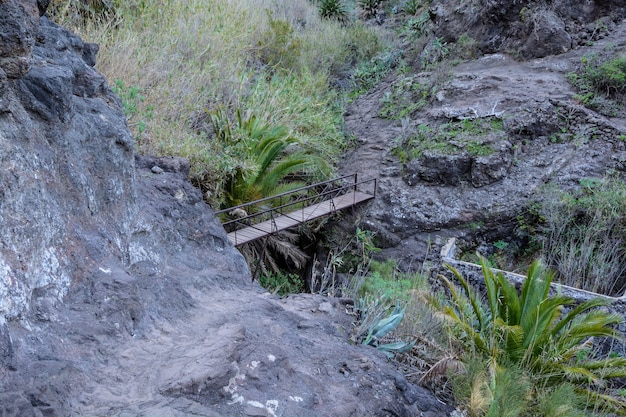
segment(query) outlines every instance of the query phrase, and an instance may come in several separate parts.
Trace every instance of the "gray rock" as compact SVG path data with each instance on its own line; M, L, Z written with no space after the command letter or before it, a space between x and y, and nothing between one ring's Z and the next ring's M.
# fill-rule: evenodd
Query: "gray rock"
M419 182L424 182L441 185L459 185L462 181L466 181L470 179L472 164L472 158L467 154L463 152L451 155L428 151L427 150L421 158L413 160L406 164L403 177L404 181L409 185L415 185Z
M495 148L491 155L475 157L472 162L471 173L471 182L473 186L477 188L492 184L505 178L508 174L512 163L513 155L513 146L507 141L501 141L496 144L491 146Z
M135 157L120 102L93 67L96 48L42 17L40 22L30 20L46 9L44 2L0 1L0 39L18 39L0 46L0 274L0 416L231 416L256 415L316 417L447 415L450 408L435 401L428 392L407 382L382 353L371 347L348 344L353 319L337 299L303 295L282 300L263 292L251 279L247 265L196 188L188 182L189 162L180 158ZM16 70L15 61L31 64L30 71ZM19 26L27 31L15 37Z
M554 0L547 5L530 0L513 1L505 0L497 0L486 2L475 0L460 3L453 0L434 0L431 4L430 11L435 27L435 36L444 40L450 44L456 42L462 34L466 34L476 40L482 53L489 54L500 52L509 52L526 59L537 58L566 52L574 46L572 39L584 39L589 35L585 33L585 25L597 21L600 17L609 16L612 21L619 22L626 14L626 0L618 0L610 2L602 0L583 2L576 0Z
M0 69L4 70L8 78L18 78L24 75L30 69L31 61L31 54L38 28L39 20L39 12L37 6L36 0L25 0L21 1L13 0L8 0L0 2L0 45Z
M534 29L532 35L528 37L520 52L523 57L532 58L539 58L551 55L557 55L566 52L572 48L572 40L570 34L566 31L564 21L552 11L545 10L535 16L534 21Z

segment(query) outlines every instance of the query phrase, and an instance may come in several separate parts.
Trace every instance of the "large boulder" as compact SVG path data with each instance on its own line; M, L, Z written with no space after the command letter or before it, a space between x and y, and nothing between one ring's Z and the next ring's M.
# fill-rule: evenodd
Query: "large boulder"
M0 254L0 314L4 319L17 319L30 306L33 291L44 289L48 296L63 298L74 281L80 281L88 272L83 265L111 253L122 259L127 257L126 241L131 231L131 223L136 213L133 139L127 128L119 100L108 88L105 79L84 60L84 54L94 48L42 17L40 31L31 35L38 39L32 56L26 54L25 43L15 42L13 54L7 51L7 56L17 56L30 64L28 72L22 75L14 71L4 82L4 93L0 99L0 168L0 188L2 195L0 206L2 250ZM22 19L31 22L31 14L22 14ZM12 2L3 2L1 7L9 7ZM9 24L11 30L20 21ZM36 6L33 12L39 20Z
M552 0L547 2L502 0L488 1L473 0L460 2L453 0L434 0L431 4L430 13L435 26L435 35L450 43L455 42L464 34L476 40L482 53L508 52L525 59L538 58L562 53L574 48L586 46L589 41L596 40L606 35L608 29L620 21L626 14L626 0L609 1L595 0L582 2L577 0Z

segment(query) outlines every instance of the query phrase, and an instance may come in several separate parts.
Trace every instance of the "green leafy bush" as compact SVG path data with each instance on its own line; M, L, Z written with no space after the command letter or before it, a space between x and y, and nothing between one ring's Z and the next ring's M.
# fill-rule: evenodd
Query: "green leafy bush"
M439 276L447 286L450 295L449 302L442 303L438 300L433 300L433 305L441 311L451 324L450 328L466 357L483 358L487 364L488 378L486 382L490 387L498 384L498 374L502 368L516 367L529 374L537 390L549 387L558 387L564 383L573 384L597 403L620 412L626 411L625 404L602 392L606 379L626 377L626 358L619 357L595 358L580 355L581 351L590 349L590 338L599 337L617 338L618 334L615 326L624 320L619 314L610 313L601 308L609 304L606 299L598 298L576 305L573 299L561 295L549 296L553 274L544 269L538 261L532 264L519 294L513 285L500 273L495 275L485 259L481 259L486 294L484 302L478 293L456 269L449 267L461 287L454 285L447 277Z
M290 294L301 293L305 290L305 285L303 280L299 275L280 272L276 272L274 273L265 274L260 277L259 282L265 289L272 293L276 293L282 296Z
M586 106L608 116L614 116L623 109L626 99L626 55L616 55L611 51L606 51L602 53L587 55L581 59L581 63L577 70L568 74L567 78L579 92L576 97Z

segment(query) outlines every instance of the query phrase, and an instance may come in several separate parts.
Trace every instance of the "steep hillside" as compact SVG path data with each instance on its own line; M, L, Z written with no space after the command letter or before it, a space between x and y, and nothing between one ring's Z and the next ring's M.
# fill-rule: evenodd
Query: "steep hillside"
M349 344L352 316L346 314L346 301L304 295L285 301L266 293L250 279L248 268L197 189L188 182L189 163L183 159L137 157L118 97L110 90L106 79L93 69L97 48L40 16L44 13L47 1L0 0L0 373L0 415L7 416L245 416L381 416L444 415L447 408L422 389L410 383L374 348Z
M449 237L462 237L490 253L492 243L499 240L512 243L519 216L526 214L530 205L546 184L554 184L562 190L577 187L581 179L588 177L600 178L608 172L623 173L626 169L626 148L623 140L626 128L623 109L608 116L584 106L578 92L568 80L568 73L575 71L587 57L609 52L619 56L626 48L626 25L623 6L599 2L586 2L587 7L567 7L567 2L551 2L551 14L540 15L543 9L528 2L516 2L512 8L498 2L457 2L435 1L425 13L429 20L421 21L423 33L429 40L416 50L409 36L405 39L404 65L386 78L384 82L354 102L346 112L346 128L358 139L358 148L343 161L343 172L358 172L361 177L380 177L379 197L369 209L364 223L378 234L378 243L387 248L382 255L400 259L405 267L419 265L429 251ZM558 37L542 19L551 17L559 21L563 37ZM522 24L530 24L524 14L533 12L534 32L516 31ZM435 55L433 51L440 51L439 61L428 61ZM548 42L562 44L547 51Z

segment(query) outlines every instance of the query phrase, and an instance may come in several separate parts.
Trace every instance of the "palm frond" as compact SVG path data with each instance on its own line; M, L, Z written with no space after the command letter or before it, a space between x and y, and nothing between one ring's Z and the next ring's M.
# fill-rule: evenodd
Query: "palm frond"
M484 328L485 324L486 315L484 310L482 307L479 296L473 288L469 285L467 281L460 272L450 265L446 263L445 265L455 276L461 285L465 293L466 297L470 304L473 310L475 316L479 323L479 328Z
M602 307L609 305L611 301L598 297L592 299L582 303L578 305L569 311L567 315L557 324L556 324L552 330L552 334L555 335L559 333L564 327L570 325L573 320L579 318L581 313L588 311L595 308Z
M457 374L466 372L465 364L455 356L445 356L431 366L429 370L420 378L419 383L429 383L440 379L450 374Z

